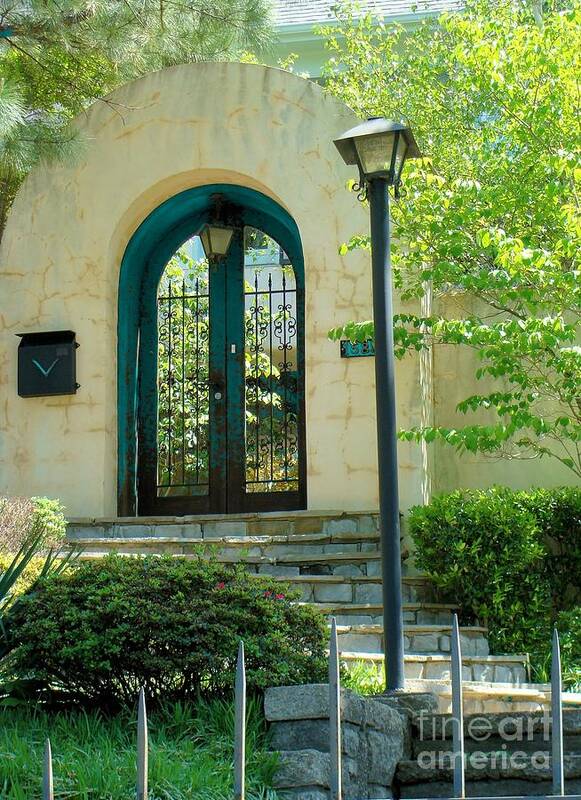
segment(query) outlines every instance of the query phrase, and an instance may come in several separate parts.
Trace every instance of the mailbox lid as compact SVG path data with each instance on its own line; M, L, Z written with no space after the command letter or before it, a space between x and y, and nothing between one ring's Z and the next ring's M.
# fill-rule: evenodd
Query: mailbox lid
M43 344L72 343L76 343L76 331L64 330L62 331L51 331L24 333L16 334L21 340L19 347L20 348Z

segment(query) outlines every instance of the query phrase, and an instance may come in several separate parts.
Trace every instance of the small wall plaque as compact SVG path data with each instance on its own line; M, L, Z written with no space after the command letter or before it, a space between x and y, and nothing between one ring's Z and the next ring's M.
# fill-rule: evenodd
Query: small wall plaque
M341 358L347 358L373 356L375 355L375 349L373 339L369 339L364 342L352 342L348 340L341 340L340 345Z
M18 394L22 397L33 397L75 394L79 386L76 381L76 349L80 346L75 342L76 334L72 331L55 331L49 332L19 334L21 340L18 350Z

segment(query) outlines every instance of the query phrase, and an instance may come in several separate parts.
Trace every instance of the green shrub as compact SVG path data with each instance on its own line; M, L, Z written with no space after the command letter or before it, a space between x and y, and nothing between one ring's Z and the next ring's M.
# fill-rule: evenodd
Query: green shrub
M559 632L563 682L564 686L572 691L581 692L581 606L577 606L569 610L558 613L555 625ZM549 682L551 678L551 666L552 656L551 649L548 644L544 652L539 653L532 665L532 677L535 682Z
M381 695L385 689L385 668L383 663L367 662L360 661L352 663L348 666L342 665L341 684L343 688L351 690L363 696Z
M581 490L573 487L565 487L557 489L539 489L529 492L515 492L515 502L520 503L533 514L543 536L543 544L548 548L549 556L545 563L549 572L556 608L567 608L581 602Z
M72 560L76 558L77 553L70 550L68 554L62 555L50 550L41 558L39 554L42 550L45 539L45 531L42 527L39 532L26 538L15 554L0 554L0 583L0 669L1 693L6 694L6 679L10 677L6 662L14 646L8 633L11 621L18 616L23 595L29 596L43 580L53 577L65 572Z
M412 509L409 521L410 531L415 543L417 565L429 575L440 589L444 599L459 603L465 621L478 619L489 626L489 636L492 653L527 651L539 664L550 650L551 628L559 613L573 607L581 585L581 490L573 488L519 492L500 487L484 491L457 491L434 498L430 504Z
M577 691L581 691L581 606L577 606L567 611L563 611L558 614L556 623L560 636L562 668L565 684Z
M291 602L296 597L277 581L252 577L240 567L230 567L203 559L131 558L112 556L99 561L88 561L55 578L44 581L34 595L24 598L8 632L16 649L14 655L15 673L21 677L33 677L46 690L54 686L67 694L70 699L107 708L134 702L139 687L143 686L150 700L180 700L228 693L233 685L237 650L240 639L245 642L248 688L318 681L325 676L325 624L322 615L311 608Z
M1 497L0 502L0 554L16 553L27 540L39 538L43 549L58 549L64 540L66 533L66 520L64 516L64 509L58 500L53 500L46 498Z

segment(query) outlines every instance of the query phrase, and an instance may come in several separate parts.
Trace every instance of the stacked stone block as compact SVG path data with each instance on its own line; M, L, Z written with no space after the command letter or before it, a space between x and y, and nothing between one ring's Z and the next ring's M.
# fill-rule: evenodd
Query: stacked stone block
M290 800L328 800L330 771L329 746L329 690L327 684L269 688L265 696L265 716L270 725L272 749L279 753L279 762L274 784L277 791ZM343 784L345 800L365 800L369 798L390 798L392 782L398 762L404 757L409 741L405 716L371 698L363 698L350 691L342 690L341 697Z

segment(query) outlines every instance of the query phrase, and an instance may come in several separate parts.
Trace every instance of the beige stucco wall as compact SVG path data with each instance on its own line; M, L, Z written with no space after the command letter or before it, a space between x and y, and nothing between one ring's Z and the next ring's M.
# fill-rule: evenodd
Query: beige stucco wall
M432 490L437 493L460 488L486 488L495 484L508 486L515 489L525 489L538 486L549 487L581 484L573 472L554 458L531 458L530 454L522 453L520 459L481 454L457 453L452 447L439 443L432 445ZM433 398L432 418L434 424L450 428L479 423L484 424L495 424L499 421L496 413L481 411L464 415L456 410L458 403L473 394L485 395L502 387L498 382L490 379L476 380L476 372L481 363L476 352L468 348L448 345L439 345L433 348L432 356ZM491 310L464 295L451 293L435 299L433 312L446 318L457 319L473 313L486 318ZM507 454L516 454L516 449L507 447Z
M327 340L327 329L348 319L370 317L370 284L368 255L362 252L339 256L337 247L351 235L367 228L366 211L344 187L352 172L342 165L331 140L354 122L353 114L315 84L275 69L241 64L201 64L176 67L153 74L117 90L108 102L97 102L78 123L87 143L76 165L37 169L27 180L15 202L0 250L0 493L60 496L72 516L111 516L116 514L116 410L117 289L120 263L127 243L143 219L164 200L186 188L217 182L237 184L257 189L280 203L296 220L303 242L306 270L306 319L308 478L309 508L363 509L376 507L373 359L340 359L338 345ZM68 329L77 331L79 393L70 397L20 399L16 389L17 332ZM417 360L398 364L398 412L401 425L419 422L420 392ZM420 501L421 455L417 445L400 445L401 506Z

